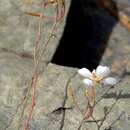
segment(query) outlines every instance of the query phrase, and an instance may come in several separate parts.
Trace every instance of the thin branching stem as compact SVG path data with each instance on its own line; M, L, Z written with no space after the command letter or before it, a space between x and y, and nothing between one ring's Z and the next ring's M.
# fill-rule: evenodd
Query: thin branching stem
M41 27L43 19L44 14L40 13L40 17L39 22L38 30L35 43L34 45L33 58L34 67L33 69L31 82L24 97L17 110L18 112L18 110L21 106L22 104L23 106L20 116L18 123L17 129L19 130L20 128L20 122L22 121L25 110L25 109L27 106L30 95L32 97L31 102L32 100L31 107L29 110L29 113L28 118L25 124L24 129L24 130L28 130L29 128L29 123L32 118L33 113L36 103L36 89L38 77L38 70L39 64L44 53L53 35L54 31L56 27L57 22L59 21L58 16L59 18L59 8L58 6L60 5L57 5L56 8L56 16L54 20L54 23L52 27L51 32L47 38L47 41L46 41L40 54L38 56L38 51L40 47L41 31ZM43 7L44 7L46 6L42 6L42 8L41 13L43 9ZM44 2L43 0L42 4ZM32 93L32 94L29 93L33 92Z

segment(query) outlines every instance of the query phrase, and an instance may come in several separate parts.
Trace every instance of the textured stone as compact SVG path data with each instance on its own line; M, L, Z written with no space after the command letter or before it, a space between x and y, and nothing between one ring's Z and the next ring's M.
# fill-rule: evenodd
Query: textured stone
M33 44L35 40L35 34L37 29L37 25L38 19L34 17L24 15L24 11L39 11L39 6L35 7L37 5L23 5L22 1L5 0L0 2L0 14L2 14L0 20L0 29L1 27L0 36L0 105L0 130L17 130L18 121L20 114L20 110L22 110L22 105L17 113L17 108L20 104L29 86L33 69L32 52L33 48ZM31 120L29 125L31 130L77 130L83 117L77 108L69 94L69 87L71 86L75 95L75 98L80 107L82 112L85 110L87 101L84 95L85 89L86 91L86 86L82 84L82 78L76 73L78 69L66 67L55 65L50 63L46 66L40 65L40 72L37 84L36 93L36 104L32 119ZM95 107L93 115L96 120L101 120L97 123L101 123L103 118L105 119L100 129L98 129L97 124L90 119L89 118L89 122L84 122L81 130L86 130L87 128L91 130L129 130L130 122L130 100L129 102L130 94L130 73L130 56L129 37L130 33L125 29L118 23L112 32L111 36L109 40L108 47L100 63L111 67L113 72L120 76L120 82L115 86L111 88L109 86L97 88L97 99L98 103ZM45 54L46 60L50 60L57 45L55 44L49 44L48 48ZM24 115L23 119L21 122L21 130L24 124L27 119L28 113L31 103L30 97ZM59 36L61 34L63 25L60 25L57 32ZM111 110L109 114L104 118L104 110ZM46 24L50 27L50 22Z
M33 117L30 123L30 130L52 130L52 128L56 130L61 130L59 129L68 130L74 130L78 128L80 123L82 119L82 116L73 102L69 94L69 91L67 91L67 87L71 86L75 94L75 98L80 107L82 112L83 112L86 107L86 99L84 94L86 87L82 83L82 77L76 74L77 69L59 66L53 64L49 64L43 72L39 76L37 85L36 98L36 103L35 110L33 114ZM19 113L15 116L17 107L21 101L24 95L29 83L32 69L32 62L30 59L21 57L14 54L9 53L1 53L0 67L2 67L0 75L1 84L0 85L0 104L1 102L0 111L0 129L12 130L16 129ZM129 109L130 103L129 99L130 91L129 86L130 82L129 79L130 77L127 73L122 79L120 83L119 83L113 88L108 91L109 87L97 87L97 100L102 97L102 98L95 107L93 116L98 120L101 120L104 116L104 107L108 107L108 111L112 105L111 113L107 115L105 120L100 130L108 129L110 125L113 130L121 130L123 129L128 130L128 127L130 124L129 118L130 114ZM81 129L86 130L86 128L90 128L92 130L98 130L95 122L86 122ZM22 122L22 126L25 120L26 121L28 112L26 109L25 112L24 121ZM104 96L105 90L107 92Z
M64 112L67 93L67 86L69 78L74 75L75 71L75 69L68 68L54 65L53 64L49 64L44 73L41 75L40 76L38 84L37 99L37 108L34 115L33 120L31 123L31 126L35 126L36 128L31 127L31 130L43 130L43 129L47 130L51 130L52 128L56 130L60 130L62 126L62 124L64 117Z
M23 55L27 55L32 56L33 54L33 50L34 44L36 40L36 35L38 30L39 18L34 16L28 15L24 12L28 12L37 13L41 12L41 8L40 4L42 1L43 0L33 1L33 3L27 3L23 1L25 0L19 0L15 1L11 0L7 0L5 1L0 1L0 45L0 49L5 49L9 51L12 51L19 54ZM52 56L56 49L60 38L62 34L63 29L65 24L65 19L64 19L58 23L56 28L54 32L55 38L52 38L44 54L44 61L50 61ZM54 21L52 20L45 19L41 27L41 30L42 34L40 44L41 44L40 48L40 52L43 49L53 25ZM54 12L54 6L49 6L45 11L44 13L48 15L55 15ZM66 15L68 10L70 2L66 2Z
M0 105L0 129L3 130L7 128L10 126L18 105L20 101L22 99L27 87L28 82L29 84L30 77L32 70L32 62L31 60L27 58L23 58L17 55L11 53L7 53L0 53Z
M101 63L104 64L105 64L111 67L113 71L114 72L120 74L124 72L124 70L128 70L129 72L130 68L130 48L129 44L130 40L129 38L130 32L126 29L124 28L118 23L114 28L109 39L108 47L107 48L104 55L103 56Z
M88 119L92 121L91 122L87 122L83 124L82 130L86 130L86 128L93 130L104 130L108 129L115 130L120 130L124 129L128 130L130 128L128 127L130 124L129 117L130 113L129 109L130 103L129 99L130 93L129 85L130 83L129 79L130 77L126 75L122 80L122 81L112 88L105 86L107 87L98 87L97 90L97 100L98 102L95 107L94 110L93 116L97 121L100 120L99 124L101 123L103 118L104 118L104 110L106 107L108 111L110 110L109 115L108 113L105 117L104 121L100 128L101 129L98 129L97 124L93 121L92 120L94 119ZM64 130L75 130L77 129L82 118L82 117L81 113L74 106L72 110L66 110L64 126ZM80 83L81 81L81 80L78 75L72 80L71 84L75 93L76 99L82 111L85 109L86 102L85 99L84 94L85 86Z

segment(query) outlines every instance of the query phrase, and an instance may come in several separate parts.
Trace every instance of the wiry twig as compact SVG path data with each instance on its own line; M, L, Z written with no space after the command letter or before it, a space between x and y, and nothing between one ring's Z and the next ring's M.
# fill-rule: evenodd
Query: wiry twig
M50 37L48 37L43 49L37 59L35 59L36 57L33 59L36 60L34 64L35 64L35 70L39 69L38 68L38 66L41 60L41 58L43 55L50 41L56 26L57 22L57 12L56 15L56 19L51 30L51 32L49 36ZM33 90L32 101L31 109L30 110L28 119L25 125L25 126L24 130L27 130L28 128L29 122L31 119L32 115L35 105L35 98L36 84L33 84L32 86ZM36 42L36 46L34 47L38 47L39 42L40 41ZM39 30L40 32L40 24L39 26ZM38 39L39 40L41 38L38 38ZM39 37L40 37L40 35L38 35ZM35 48L34 50L36 51ZM39 34L41 33L37 33ZM35 54L34 56L36 56Z
M34 58L33 62L34 60L34 67L33 71L32 76L30 87L28 87L28 89L25 95L23 101L22 99L22 103L18 106L18 110L23 103L23 108L21 113L20 116L18 124L18 130L19 130L20 126L20 123L22 120L26 106L27 106L29 97L31 90L32 89L33 89L31 97L32 97L32 101L30 110L29 111L29 115L25 125L24 130L30 129L28 128L29 124L30 120L31 120L34 109L36 102L36 85L38 77L38 67L41 60L41 58L43 55L50 41L56 26L58 17L58 8L56 11L56 15L55 19L56 18L54 22L53 26L51 30L51 32L45 43L45 44L40 54L39 53L39 56L37 52L40 46L41 32L41 26L43 15L44 14L40 13L40 18L39 22L38 31L36 38L36 41L34 47L33 60ZM41 6L44 7L46 6Z
M105 121L107 117L111 112L114 107L117 103L117 101L119 97L120 93L116 98L116 100L111 106L109 109L110 110L105 110L105 107L104 110L104 116L99 126L98 125L98 130L100 130L101 127Z
M75 98L75 95L73 90L71 86L69 86L68 89L73 102L79 112L83 115L83 113L80 108Z

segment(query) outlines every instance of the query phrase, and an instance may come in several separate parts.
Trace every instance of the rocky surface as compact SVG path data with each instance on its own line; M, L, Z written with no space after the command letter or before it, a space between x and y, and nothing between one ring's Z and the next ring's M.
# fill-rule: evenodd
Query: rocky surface
M122 12L129 16L130 16L130 9L129 11L130 1L128 0L122 0L124 1L120 0L114 0L118 9L119 12Z
M41 12L41 5L42 0L36 0L38 1L30 0L16 0L18 1L11 0L8 0L4 1L0 1L0 45L0 49L3 50L11 51L18 54L23 55L30 57L32 57L33 53L33 47L36 40L36 35L38 31L39 18L34 16L28 15L25 12L38 13L42 12L43 13L48 16L55 16L54 6L53 5L48 7L43 11L43 8ZM65 23L65 19L63 19L57 26L54 32L55 37L52 38L48 47L45 52L44 56L44 60L50 61L52 57L59 42ZM42 35L40 44L42 45L40 47L42 50L47 40L48 35L50 34L50 29L51 31L54 22L53 20L45 19L44 18L44 23L41 28ZM66 0L66 15L68 10L70 2L67 2ZM30 3L25 1L33 1ZM45 2L45 1L46 0L42 1Z
M19 56L11 53L7 53L1 52L0 55L0 92L0 128L1 130L5 130L9 126L12 121L13 118L16 111L17 106L22 99L24 94L27 87L28 81L29 81L32 70L32 62L30 59L22 58Z
M76 73L77 69L59 66L53 64L49 64L46 68L44 72L40 74L37 86L37 92L36 105L33 117L30 123L30 130L53 130L51 129L60 130L77 130L82 119L82 115L81 114L75 105L69 93L69 86L71 86L75 94L75 98L80 107L83 112L86 106L86 100L84 94L86 88L82 83L82 78ZM15 55L5 53L2 55L7 57L0 61L0 65L2 66L1 77L1 88L0 100L1 104L0 111L1 111L0 118L0 126L1 130L15 130L17 125L19 113L16 114L16 109L19 105L22 100L25 90L26 92L27 83L30 79L31 61L27 59L24 59ZM129 99L130 97L130 91L129 86L130 82L129 80L130 76L127 73L122 79L116 86L112 88L108 87L101 87L97 88L97 92L98 96L97 100L98 102L94 110L94 114L93 115L99 124L104 120L100 129L101 130L109 129L114 130L123 130L121 129L129 130L130 120L130 113L129 109L130 103ZM90 119L91 121L84 123L82 130L86 130L86 128L93 130L98 130L97 124ZM104 109L110 110L109 115L104 115ZM11 57L12 55L12 60L8 65L7 63ZM27 112L29 111L25 111L25 115L24 120L26 120ZM100 102L98 100L101 98Z
M102 59L102 63L111 66L112 70L116 73L120 74L124 72L125 70L130 71L130 37L129 39L130 32L126 29L124 28L118 23L113 30L110 37L108 46L104 55Z
M37 18L28 17L23 13L27 8L32 9L32 6L25 6L19 1L8 0L0 2L0 7L1 12L0 25L1 30L0 33L0 105L0 130L17 130L20 113L22 109L22 105L20 105L29 86L33 69L33 62L31 56L22 56L25 54L32 55L33 44L35 35L34 33L37 29ZM29 124L30 130L77 130L83 117L77 108L72 99L70 90L70 86L71 86L75 96L76 101L79 105L83 112L86 107L86 99L84 95L86 88L82 83L82 77L77 74L77 69L68 67L60 66L53 64L49 63L39 75L36 91L36 104L32 119ZM130 46L129 44L130 40L129 38L130 32L121 26L120 23L117 23L112 32L108 44L108 46L102 59L101 64L109 66L117 77L120 78L120 82L112 88L111 86L99 87L97 89L97 103L95 107L93 116L97 122L93 121L93 119L88 119L90 120L83 123L82 130L129 130L130 124L130 110L129 112L130 104L130 79ZM21 124L20 128L23 129L24 124L27 119L28 114L28 110L31 104L28 101L27 109L26 107L23 119L20 123ZM47 50L48 54L47 59L50 60L55 50L57 43L55 45L49 46ZM38 9L34 7L32 11L36 10ZM42 71L44 66L40 66ZM61 31L63 28L61 24ZM16 19L17 16L18 22Z

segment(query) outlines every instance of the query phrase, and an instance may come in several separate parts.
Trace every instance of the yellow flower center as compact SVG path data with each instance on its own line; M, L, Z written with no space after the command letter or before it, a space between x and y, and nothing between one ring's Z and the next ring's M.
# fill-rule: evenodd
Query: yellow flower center
M99 83L102 79L102 77L97 76L96 73L95 68L92 72L92 76L90 78L91 80L96 82Z

